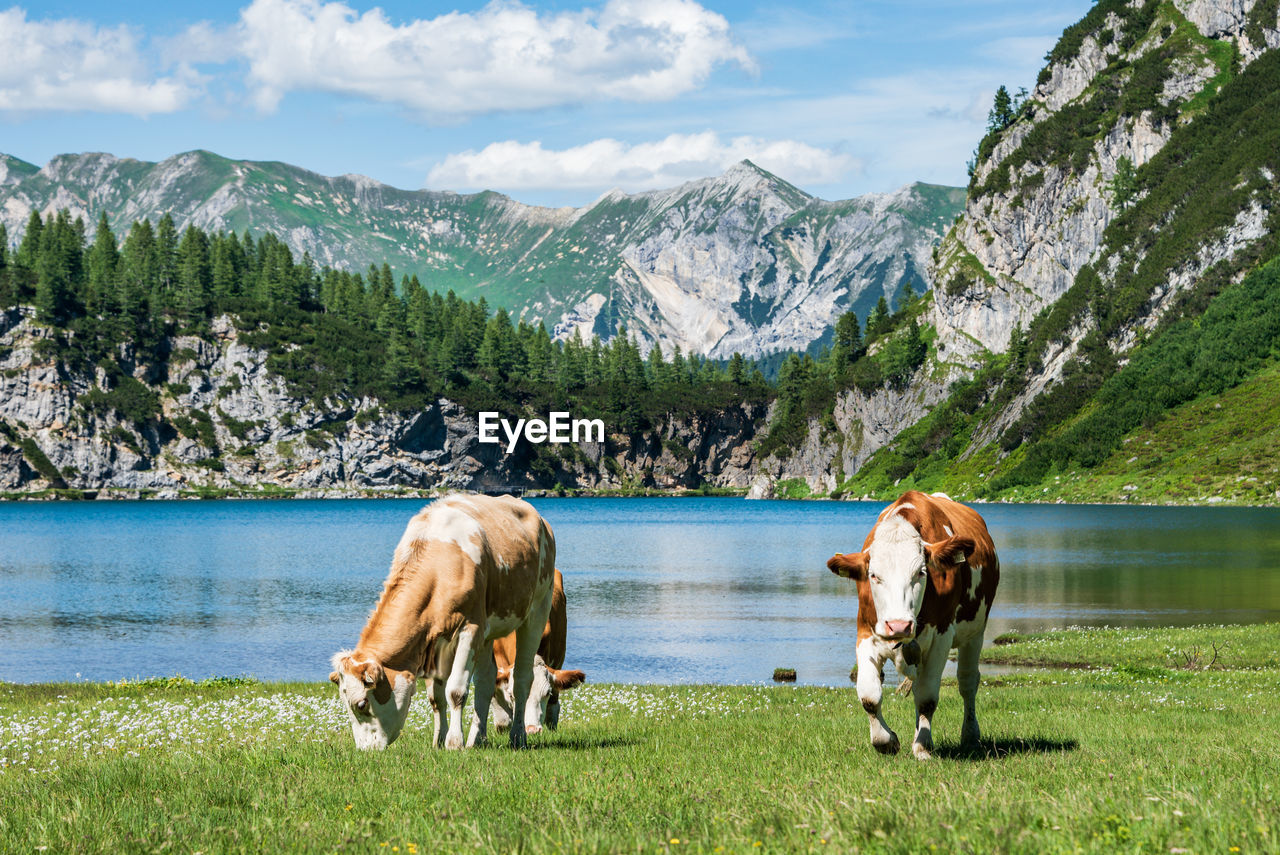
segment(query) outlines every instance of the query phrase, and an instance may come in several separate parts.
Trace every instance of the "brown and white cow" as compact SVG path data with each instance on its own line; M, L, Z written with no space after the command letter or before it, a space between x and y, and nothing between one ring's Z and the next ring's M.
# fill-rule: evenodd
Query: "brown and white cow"
M999 561L984 521L978 513L940 493L929 495L910 490L884 510L865 540L861 553L837 554L827 562L830 571L856 581L859 603L857 626L857 692L870 720L871 742L882 753L893 754L899 751L899 740L881 716L882 664L891 658L902 673L914 677L912 690L918 717L912 751L918 759L930 759L933 748L931 720L937 706L942 673L951 649L958 649L958 682L964 705L962 743L973 746L981 737L974 704L979 683L978 662L986 624L999 579ZM918 643L918 665L910 662L916 649L912 642Z
M330 678L337 685L359 749L383 749L396 739L403 727L418 677L431 678L436 744L453 749L462 748L462 711L473 674L475 678L474 717L466 745L483 742L496 675L492 641L514 633L516 640L514 671L515 721L510 734L511 747L525 746L524 710L532 679L532 666L551 607L555 566L555 541L549 526L528 503L511 497L456 494L434 501L411 519L397 547L384 590L354 650L335 653Z
M557 569L554 575L554 586L551 610L533 666L533 680L526 704L525 725L527 733L539 732L543 723L551 730L556 729L560 712L559 693L573 688L585 681L586 674L579 670L561 670L565 657L567 630L567 604L561 572ZM509 679L516 655L517 637L513 634L494 642L494 654L497 665L497 691L494 697L494 721L496 729L503 730L510 726L512 708L514 704L513 682Z

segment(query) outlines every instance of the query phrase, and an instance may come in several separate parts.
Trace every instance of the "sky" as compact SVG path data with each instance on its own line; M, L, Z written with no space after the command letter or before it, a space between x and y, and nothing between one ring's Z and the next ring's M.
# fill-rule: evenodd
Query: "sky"
M823 199L841 199L921 181L961 186L997 86L1032 88L1045 54L1065 28L1087 12L1091 0L829 0L800 4L682 0L585 0L472 3L252 0L191 4L134 0L106 3L71 0L4 7L0 1L0 151L41 166L59 153L100 151L154 162L199 147L236 159L284 161L328 175L359 173L398 187L469 192L489 188L537 205L581 205L616 187L632 193L717 174L744 157Z

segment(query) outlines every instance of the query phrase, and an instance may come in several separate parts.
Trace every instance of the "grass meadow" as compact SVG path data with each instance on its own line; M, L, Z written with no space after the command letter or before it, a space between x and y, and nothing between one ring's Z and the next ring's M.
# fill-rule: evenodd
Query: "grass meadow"
M533 737L526 753L499 747L448 753L430 747L428 705L416 705L405 733L385 754L356 751L330 684L263 684L234 678L195 683L176 678L117 684L0 684L0 851L243 852L262 851L416 853L443 852L1114 852L1280 852L1280 625L1147 630L1076 630L1008 638L986 652L997 662L978 696L984 739L980 752L959 749L960 702L953 681L945 686L935 725L939 756L929 763L875 754L868 743L866 719L851 688L587 685L567 696L560 731ZM913 716L910 697L889 694L885 717L907 744Z

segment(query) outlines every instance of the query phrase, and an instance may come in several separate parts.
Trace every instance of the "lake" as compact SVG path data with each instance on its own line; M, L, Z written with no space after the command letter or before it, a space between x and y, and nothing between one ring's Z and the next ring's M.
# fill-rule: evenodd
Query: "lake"
M265 679L323 680L332 651L352 646L381 589L395 544L421 500L213 501L209 502L0 503L0 681L115 680L177 673L192 678L246 674ZM534 499L554 530L569 603L568 667L584 669L592 682L756 682L768 680L775 667L796 667L801 682L846 685L854 656L856 599L851 583L828 573L824 562L833 552L857 550L883 503L759 502L733 498L593 499ZM1280 509L981 505L1001 557L1002 577L986 639L1012 628L1031 630L1074 625L1173 625L1280 621Z

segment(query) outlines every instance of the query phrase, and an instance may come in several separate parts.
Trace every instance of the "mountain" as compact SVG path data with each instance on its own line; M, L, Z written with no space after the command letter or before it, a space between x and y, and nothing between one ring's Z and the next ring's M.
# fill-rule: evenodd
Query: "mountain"
M945 491L959 498L1269 502L1280 499L1277 430L1268 406L1249 416L1238 411L1274 387L1280 328L1280 7L1276 0L1100 0L1051 50L1033 91L1000 114L975 153L964 210L939 247L929 274L936 285L923 325L933 328L930 354L896 400L850 388L837 394L801 444L761 468L769 479L804 478L810 491L890 496L907 487Z
M46 214L65 208L90 223L104 210L118 232L135 220L171 212L180 227L277 233L297 254L308 253L320 264L357 271L386 261L399 273L418 274L428 288L478 298L531 320L543 320L561 340L578 331L610 338L620 323L647 342L717 357L804 348L827 334L838 314L851 307L864 316L882 294L892 301L909 281L919 290L930 284L927 266L932 249L962 207L962 189L916 183L892 192L833 202L816 198L745 160L721 175L666 190L629 195L613 190L586 207L551 209L525 205L499 194L399 190L361 176L325 177L284 163L239 161L196 150L156 164L98 154L60 155L41 168L7 156L0 157L0 217L13 241L19 239L32 210Z

